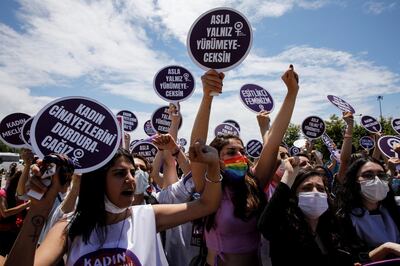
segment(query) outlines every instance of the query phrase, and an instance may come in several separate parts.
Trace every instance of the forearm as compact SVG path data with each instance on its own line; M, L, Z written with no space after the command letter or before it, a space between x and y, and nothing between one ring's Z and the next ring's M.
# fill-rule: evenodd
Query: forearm
M164 154L163 174L163 180L164 180L163 184L164 186L162 187L167 187L172 184L173 184L178 181L178 177L176 169L175 160L170 151L165 149Z
M204 215L207 215L217 210L220 204L221 199L222 195L222 191L220 179L221 177L220 172L219 163L215 163L215 164L208 166L206 177L209 181L206 181L205 184L203 193L201 194L200 203L204 206L205 210Z
M24 203L15 207L7 209L5 209L1 211L1 215L6 218L7 217L9 217L19 213L28 207L29 205L28 203Z
M30 170L31 163L25 163L22 173L18 182L17 188L16 192L18 196L24 195L26 194L26 190L25 185L28 179Z
M352 147L352 142L353 124L348 124L347 127L344 137L340 157L340 163L337 180L341 183L345 182L344 181L345 172L346 172L350 162Z
M71 189L65 199L62 201L61 206L61 210L64 214L69 213L74 211L76 203L77 198L79 194L80 188L80 182L79 184L73 183Z
M160 170L163 159L163 151L158 151L156 154L155 158L152 165L152 169L149 175L152 180L161 188L165 187L164 186L163 182L164 182L162 177L160 175Z
M180 168L185 176L187 174L191 171L190 167L190 163L188 158L187 158L185 153L180 149L179 148L179 153L177 154L176 159L178 163Z
M11 251L10 252L4 265L6 266L21 265L33 265L34 261L35 253L39 237L48 216L52 206L46 208L40 207L42 208L31 207L31 208L24 220L24 223Z
M191 134L191 145L193 145L195 141L199 140L200 139L206 141L208 133L209 121L212 102L213 97L206 95L204 95L200 104L200 106L196 116Z
M288 92L280 109L269 131L268 136L268 140L264 145L260 157L260 159L255 167L255 175L260 182L261 187L264 187L269 181L272 177L273 171L275 167L276 159L279 147L279 146L288 127L294 108L298 90Z

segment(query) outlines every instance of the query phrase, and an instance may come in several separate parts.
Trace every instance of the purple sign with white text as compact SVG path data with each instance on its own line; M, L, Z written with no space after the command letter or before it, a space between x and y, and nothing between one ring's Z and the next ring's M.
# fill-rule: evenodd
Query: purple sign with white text
M240 134L239 130L235 127L230 124L226 123L221 123L223 124L220 124L216 127L214 133L215 131L215 136L218 136L222 134L230 134L235 136L239 136Z
M31 142L30 137L30 133L32 122L34 117L30 117L24 124L22 127L21 134L21 138L24 142L25 144L25 148L31 149L32 150Z
M315 116L310 116L303 121L301 126L303 134L307 137L311 139L315 139L320 137L321 136L322 136L325 131L325 124L323 120L319 117Z
M360 146L364 148L365 149L369 150L374 148L375 144L375 143L374 139L368 136L364 136L360 138L359 142Z
M328 95L327 97L329 101L342 111L345 112L350 112L354 114L355 112L354 108L348 103L342 99L336 96L332 95Z
M395 118L393 119L391 124L393 129L395 130L397 134L400 134L400 118Z
M223 72L232 69L238 65L245 59L249 52L252 44L252 29L248 20L239 12L231 8L222 7L210 10L202 14L192 25L187 36L187 47L189 55L196 65L205 70L212 69Z
M361 125L368 131L372 133L376 133L381 131L382 129L381 125L378 120L370 116L369 116L366 115L361 117Z
M338 162L340 159L340 157L337 157L337 149L336 145L332 139L325 133L323 134L322 134L321 138L323 142L329 151L332 157L333 155Z
M16 148L23 148L25 145L25 143L21 137L22 128L24 124L30 117L30 116L24 113L13 113L3 118L0 123L0 138L2 142L11 147Z
M289 150L290 155L293 156L294 156L301 152L300 148L296 147L297 146L292 146Z
M240 98L244 105L249 109L254 112L258 113L261 111L266 111L270 112L273 110L274 106L274 102L271 95L268 92L268 91L261 87L257 85L253 84L247 84L243 86L242 86L240 90Z
M394 145L396 144L400 144L400 137L396 136L384 136L380 138L379 139L377 143L380 150L386 157L391 158L400 158L400 153L394 151Z
M117 116L122 116L123 118L123 123L124 131L128 132L132 132L133 131L137 128L138 124L138 122L137 118L134 113L131 112L126 110L123 110L119 112L118 111Z
M227 123L232 125L238 129L240 133L240 127L239 123L234 120L228 119L230 120L226 120L222 122L225 123Z
M167 66L159 71L155 76L153 82L153 86L157 94L163 99L169 102L179 102L189 98L194 91L195 85L195 81L193 75L186 69L180 66Z
M178 142L181 147L188 145L187 144L187 140L184 138L179 138Z
M156 146L153 144L149 142L144 142L140 141L134 145L132 150L132 154L134 155L138 155L142 156L147 159L150 163L152 163L155 157L158 150Z
M154 129L151 123L151 120L147 120L144 124L144 129L145 133L149 136L152 136L156 134L157 133Z
M245 149L246 147L246 153L251 157L256 158L260 157L261 152L263 147L263 144L259 141L254 139L252 140L251 140L247 143Z
M168 106L163 106L156 110L153 114L151 118L151 123L153 128L158 132L164 134L168 133L170 127L172 122L170 116L168 112L169 108ZM179 128L181 127L182 123L182 118L180 121Z
M76 166L74 170L78 173L85 173L93 171L105 165L114 155L120 144L121 136L120 126L114 114L104 105L92 99L84 97L65 97L56 100L50 103L40 110L33 120L31 128L31 141L34 151L38 153L39 157L43 157L51 153L60 153L69 156L74 162Z

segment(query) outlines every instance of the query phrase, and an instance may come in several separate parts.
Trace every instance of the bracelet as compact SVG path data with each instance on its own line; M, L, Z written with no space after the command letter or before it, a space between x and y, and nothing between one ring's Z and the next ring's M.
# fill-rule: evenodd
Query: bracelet
M205 178L205 180L210 183L220 183L223 179L223 177L220 173L220 179L216 181L212 180L209 179L206 173Z

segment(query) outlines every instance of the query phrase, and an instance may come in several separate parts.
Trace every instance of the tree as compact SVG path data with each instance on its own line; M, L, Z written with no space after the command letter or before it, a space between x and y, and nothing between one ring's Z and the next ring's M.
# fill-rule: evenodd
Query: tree
M300 135L300 127L301 126L290 123L286 132L283 140L288 146L289 147L293 146L293 142L298 139L299 139Z

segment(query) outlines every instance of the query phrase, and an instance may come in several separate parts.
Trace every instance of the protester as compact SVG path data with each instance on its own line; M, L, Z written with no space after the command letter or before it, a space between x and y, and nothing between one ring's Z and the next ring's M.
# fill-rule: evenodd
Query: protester
M352 265L352 258L346 247L340 240L340 231L334 221L334 214L328 196L328 192L326 178L316 171L303 171L297 175L299 168L299 157L291 158L285 160L285 172L282 179L271 198L267 206L264 210L259 220L258 226L262 233L270 242L270 252L272 265Z
M202 198L190 203L166 205L143 205L130 207L134 199L135 181L134 174L135 168L133 159L130 154L123 149L119 149L110 162L98 170L82 175L81 185L78 204L75 212L70 222L66 220L60 221L51 229L43 243L35 250L39 232L58 192L62 187L60 183L58 173L53 177L51 186L46 189L36 181L32 184L40 185L36 189L47 192L41 201L32 200L31 208L20 234L4 265L30 265L34 263L38 265L53 265L67 254L67 265L79 264L86 260L94 261L100 257L111 260L138 261L143 265L167 265L161 246L156 235L156 231L160 231L208 214L216 210L219 204L221 194L218 158L217 152L212 148L196 142L191 150L191 161L207 164L207 177L211 182L207 182ZM39 169L34 167L33 171L39 176ZM20 256L22 251L25 256Z
M7 179L7 183L5 189L0 189L0 261L9 253L14 242L18 234L23 222L23 211L29 207L30 203L29 201L25 202L21 201L16 198L16 192L18 183L22 172L17 170L12 176Z
M337 215L341 222L345 230L345 234L353 243L356 248L354 252L358 252L361 260L368 261L374 261L384 259L391 255L400 256L400 213L395 201L393 192L388 184L389 177L380 162L372 158L361 158L352 163L347 170L344 181L337 194L336 201Z
M239 137L231 135L219 135L209 144L217 149L221 163L223 182L222 180L223 194L221 206L216 213L208 217L206 222L205 238L208 249L207 260L207 265L258 265L260 261L259 257L260 235L256 227L257 217L262 209L264 197L262 190L272 177L275 168L279 145L288 126L293 110L299 86L296 80L297 75L292 67L283 74L282 79L287 86L288 92L275 120L268 132L267 141L264 145L259 159L250 171L248 161L244 154L243 143ZM203 87L203 97L195 121L191 137L192 142L197 139L206 140L213 97L211 93L221 93L224 74L209 69L202 77ZM204 173L204 167L194 163L191 166L193 174L198 173Z

